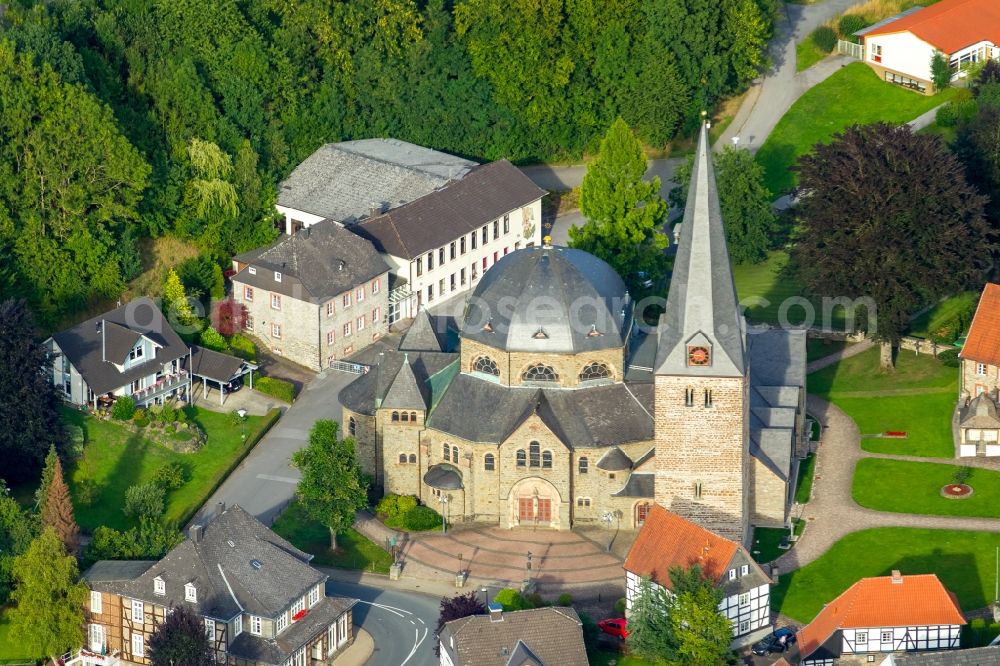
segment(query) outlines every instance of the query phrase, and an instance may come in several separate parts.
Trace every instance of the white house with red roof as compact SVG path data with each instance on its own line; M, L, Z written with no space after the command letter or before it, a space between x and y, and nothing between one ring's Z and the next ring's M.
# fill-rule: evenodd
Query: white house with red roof
M927 650L959 649L961 628L966 623L954 594L947 590L934 574L904 576L897 570L890 576L863 578L823 608L813 621L796 634L802 666L831 666L844 655L866 656L873 663L875 654Z
M935 93L931 73L931 63L934 53L941 53L948 59L955 77L971 64L992 58L1000 58L1000 3L995 0L943 0L935 4L906 12L858 33L863 37L865 62L887 81L908 87L926 94Z
M957 421L958 452L960 457L985 456L1000 456L1000 417L998 413L998 401L1000 397L1000 284L987 283L984 288L963 347L960 353L960 388Z
M636 540L633 544L624 563L626 574L626 613L630 612L638 596L642 579L648 578L653 586L671 590L670 569L676 566L687 569L695 565L700 566L705 577L714 582L724 595L718 610L730 620L735 641L742 645L753 641L757 636L746 636L762 630L770 631L770 616L769 593L771 580L742 545L725 538L655 504L651 508Z

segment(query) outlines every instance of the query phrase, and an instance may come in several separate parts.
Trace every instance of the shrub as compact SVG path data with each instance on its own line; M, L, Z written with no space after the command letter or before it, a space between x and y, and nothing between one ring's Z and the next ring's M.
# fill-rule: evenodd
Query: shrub
M200 343L202 347L219 352L228 353L230 349L229 345L220 333L215 329L210 326L204 329L200 335Z
M398 516L397 500L400 496L391 494L383 497L378 503L375 508L376 514L385 518L394 518Z
M582 628L585 645L588 654L592 653L597 649L601 633L599 628L595 621L586 613L580 611L579 616Z
M960 362L957 349L948 349L939 353L937 357L940 362L947 367L951 367L956 368L960 366Z
M953 483L958 484L966 484L970 478L973 472L972 467L964 466L955 470L952 479Z
M501 604L505 611L510 611L523 610L532 608L530 601L523 596L520 591L512 588L504 588L499 590L494 600L497 603Z
M175 490L183 486L188 478L186 467L181 462L175 461L159 468L154 475L153 481L162 488L166 490Z
M839 18L837 26L838 31L843 39L848 40L856 39L852 34L867 27L868 23L862 15L856 14L845 14Z
M146 409L140 408L136 408L132 416L133 422L138 422L142 420L148 420L148 414Z
M229 340L229 346L232 354L245 360L255 363L257 359L257 350L255 344L248 338L241 334L233 334Z
M136 410L134 400L129 396L119 396L116 400L112 408L112 418L123 421L130 420L133 416Z
M402 514L402 525L404 529L411 531L424 531L434 529L441 525L441 515L429 507L425 506L417 506Z
M625 598L621 598L615 602L615 611L617 616L624 616L626 611L627 603Z
M161 423L169 424L175 422L177 412L173 406L169 404L164 404L157 417Z
M938 125L944 127L953 127L969 121L976 115L978 108L977 102L972 99L957 99L942 106L937 113L936 120Z
M390 494L382 498L378 503L376 507L376 513L384 517L388 521L392 521L402 528L404 520L399 520L418 507L418 501L416 497L411 495L400 495ZM440 521L440 516L437 516L437 520Z
M145 518L158 518L164 512L164 498L165 494L163 488L155 483L143 483L130 486L126 491L123 511L127 516L140 519Z
M813 31L811 35L812 39L819 49L826 53L831 53L837 46L838 37L835 31L831 28L827 26L820 26Z
M212 299L221 299L225 297L225 290L224 275L221 266L216 263L212 263L212 282L210 290L210 295Z
M573 601L572 596L568 593L561 593L557 599L557 605L567 607L572 605Z
M403 515L407 514L418 506L419 502L415 496L411 495L402 495L397 498L398 515Z
M261 377L254 380L254 388L262 393L269 395L285 402L292 403L295 397L295 389L293 384L287 381L269 377Z

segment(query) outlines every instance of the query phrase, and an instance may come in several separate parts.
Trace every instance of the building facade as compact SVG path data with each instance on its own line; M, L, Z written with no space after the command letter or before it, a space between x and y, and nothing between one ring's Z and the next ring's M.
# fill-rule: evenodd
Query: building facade
M552 607L508 612L504 612L499 604L490 604L489 615L474 615L447 622L438 637L440 666L579 666L588 663L581 621L575 610L569 607Z
M149 637L174 607L189 606L203 621L217 663L238 666L301 666L332 663L353 640L352 609L357 600L328 596L325 591L326 576L308 565L312 556L297 550L239 507L224 508L206 524L191 526L188 538L159 561L97 561L83 576L91 592L86 612L87 642L77 659L85 666L104 666L106 654L133 664L148 665Z
M245 328L273 352L315 370L319 370L371 344L386 332L388 315L389 268L369 243L332 221L324 221L300 230L292 236L283 236L270 246L234 257L233 298L246 308Z
M1000 338L996 323L1000 318L1000 285L987 282L982 293L971 325L960 353L960 376L959 399L956 410L957 428L957 450L960 457L1000 456L1000 419L997 408L1000 392Z

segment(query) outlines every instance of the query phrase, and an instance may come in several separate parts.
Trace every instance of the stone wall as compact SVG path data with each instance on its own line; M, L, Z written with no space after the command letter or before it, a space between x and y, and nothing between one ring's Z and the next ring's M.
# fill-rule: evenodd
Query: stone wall
M350 425L352 418L355 424L354 435L358 463L363 472L370 475L374 478L378 467L377 462L376 439L376 417L357 413L344 407L342 415L342 421L344 434L350 435Z
M538 363L550 365L558 375L560 386L573 387L580 384L579 376L583 368L592 362L605 363L611 372L611 379L621 381L623 376L624 352L622 348L616 348L578 354L563 354L528 352L509 352L474 341L463 339L461 347L461 367L463 372L472 372L475 361L482 356L487 356L495 362L500 371L499 382L505 385L522 385L521 374L528 366Z
M781 527L785 525L788 493L788 483L782 480L776 475L759 459L753 457L750 471L751 505L751 521L755 526L768 527ZM793 473L797 470L793 464Z
M973 398L979 394L985 392L995 397L1000 386L1000 367L985 363L985 374L979 374L979 362L969 359L962 359L960 363L960 391L965 397Z
M747 381L743 378L711 378L656 376L655 381L656 501L669 510L737 542L744 543L748 530L749 473ZM694 391L693 406L686 406L686 393L689 389ZM711 406L705 407L704 395L707 390L711 391Z

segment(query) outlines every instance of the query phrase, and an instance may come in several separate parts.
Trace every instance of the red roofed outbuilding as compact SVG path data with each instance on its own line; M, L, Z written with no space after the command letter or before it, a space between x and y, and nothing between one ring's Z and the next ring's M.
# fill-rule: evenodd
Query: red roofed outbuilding
M931 72L931 58L938 51L948 59L955 74L972 63L992 58L1000 58L1000 3L995 0L943 0L930 6L912 10L862 31L865 61L888 81L915 89L926 94L934 93Z
M902 576L899 571L893 571L891 576L862 578L825 607L812 622L797 634L802 666L832 666L841 655L866 655L923 650L959 649L961 628L966 622L954 595L948 591L934 574Z
M981 456L1000 456L1000 420L998 416L997 401L1000 396L1000 284L987 283L980 298L974 317L960 355L961 368L959 416L959 455L963 457Z

